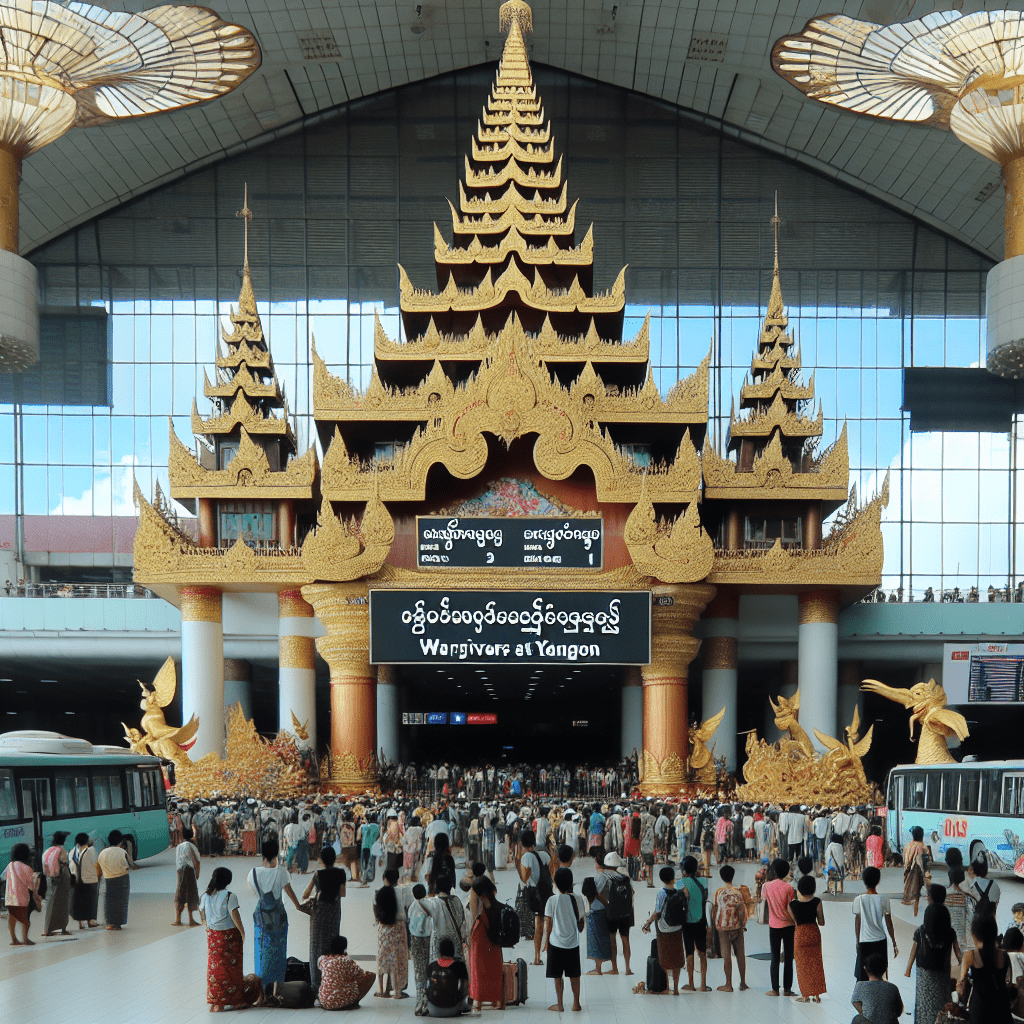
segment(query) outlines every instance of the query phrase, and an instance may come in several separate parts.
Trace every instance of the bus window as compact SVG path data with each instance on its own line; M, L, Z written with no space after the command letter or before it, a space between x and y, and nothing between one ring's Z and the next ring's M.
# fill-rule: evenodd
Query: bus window
M93 786L94 806L96 811L120 810L124 808L124 802L120 774L93 774Z
M959 789L960 776L958 771L946 770L940 773L942 777L942 801L940 809L945 812L951 812L955 813L958 811Z
M891 772L889 779L887 798L887 809L893 812L896 808L896 792L897 776Z
M32 795L34 794L35 802L41 818L53 819L53 806L49 779L44 777L21 777L21 784L23 804L26 817L32 816Z
M91 810L88 779L84 771L58 770L55 774L57 813L58 817L71 816L75 814L88 814Z
M163 783L162 774L158 771L150 769L142 773L144 791L146 798L146 806L150 808L164 807L166 802L163 797Z
M130 769L127 774L128 778L129 792L133 806L138 809L148 809L163 805L158 796L158 791L155 777L157 773L150 770L138 770Z
M1024 816L1024 774L1006 774L1003 779L1002 814L1010 816Z
M909 809L925 809L925 797L926 781L924 772L912 772L906 776L904 784L904 806Z
M13 771L9 769L0 769L0 821L13 821L19 818L16 791L14 785Z
M1001 774L999 770L991 769L986 769L981 772L982 780L980 809L982 813L991 814L998 814L999 810L1001 794Z
M941 772L931 771L926 774L926 787L925 808L932 810L941 810Z
M976 770L971 770L962 772L960 791L959 812L964 813L974 813L978 812L979 802L980 780L981 772Z

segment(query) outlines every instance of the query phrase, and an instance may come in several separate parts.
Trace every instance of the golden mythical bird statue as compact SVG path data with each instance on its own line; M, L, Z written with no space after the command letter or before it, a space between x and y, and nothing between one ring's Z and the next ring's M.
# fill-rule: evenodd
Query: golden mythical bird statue
M696 726L689 726L689 740L692 747L689 764L694 782L715 785L716 775L713 754L707 745L724 718L727 708L723 707L720 712Z
M869 750L872 742L873 726L869 727L866 736L861 740L859 736L860 723L859 710L855 706L851 725L845 729L846 744L815 729L814 734L820 743L828 749L823 761L823 766L831 783L838 783L842 777L852 771L856 777L857 784L868 786L862 760Z
M814 758L816 754L814 747L804 729L799 725L798 718L800 707L800 694L799 688L791 699L780 695L777 704L769 699L775 715L775 725L781 731L788 731L790 739L781 742L782 752L791 757L803 757Z
M948 737L955 735L962 741L969 736L966 719L958 713L946 708L947 699L943 688L932 679L926 683L921 681L908 689L893 688L875 680L863 680L861 690L877 693L912 709L910 720L910 739L914 739L915 721L921 725L916 764L955 763L946 743Z
M130 749L141 754L148 753L174 761L189 760L186 751L194 741L199 725L198 719L193 715L189 722L180 727L169 726L166 722L163 710L173 699L176 687L176 675L173 659L169 657L156 675L151 687L139 681L143 696L140 706L144 713L140 722L141 730L129 727L122 723Z
M300 724L293 711L290 711L293 727L293 732L300 741L308 741L309 737L308 728L308 720L304 723Z

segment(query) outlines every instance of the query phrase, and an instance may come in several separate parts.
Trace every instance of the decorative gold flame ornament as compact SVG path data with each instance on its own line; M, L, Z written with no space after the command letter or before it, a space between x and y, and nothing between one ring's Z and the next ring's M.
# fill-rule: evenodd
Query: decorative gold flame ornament
M713 749L709 749L707 745L720 725L726 713L725 706L720 712L697 726L689 726L689 739L692 749L689 759L689 778L699 785L715 787L717 780Z
M914 739L915 722L922 725L915 764L956 763L947 746L947 738L956 735L961 742L969 736L966 718L958 713L948 709L944 689L931 678L927 683L921 681L908 689L897 689L875 680L864 680L861 689L878 694L912 709L910 720L910 739Z
M308 728L308 720L304 723L300 723L294 712L290 710L290 712L293 728L293 732L297 739L303 741L308 741L309 737Z
M789 804L838 806L865 804L873 799L875 787L867 781L862 761L871 745L872 729L859 741L859 713L855 711L852 723L846 730L846 744L815 729L815 734L829 751L823 756L817 753L805 731L798 723L800 696L798 691L792 698L779 697L776 702L770 702L775 714L775 726L789 734L789 738L772 745L757 737L756 730L748 733L745 747L748 759L743 769L745 783L737 788L737 798L746 801L767 801Z
M125 731L125 737L131 750L141 754L150 754L173 761L178 766L191 763L186 751L194 741L199 725L198 719L193 715L188 723L180 727L168 725L163 711L173 700L177 684L174 660L168 657L150 687L139 681L143 696L140 706L144 713L140 723L141 730L122 724Z

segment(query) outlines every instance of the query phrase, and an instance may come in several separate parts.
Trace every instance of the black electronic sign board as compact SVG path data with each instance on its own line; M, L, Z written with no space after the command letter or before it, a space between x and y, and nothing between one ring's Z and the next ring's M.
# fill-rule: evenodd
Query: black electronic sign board
M509 517L492 517L418 516L417 521L417 567L421 569L438 568L474 568L491 566L505 568L603 568L603 518Z
M398 589L369 591L370 659L371 664L646 664L650 663L651 601L650 591L431 591Z

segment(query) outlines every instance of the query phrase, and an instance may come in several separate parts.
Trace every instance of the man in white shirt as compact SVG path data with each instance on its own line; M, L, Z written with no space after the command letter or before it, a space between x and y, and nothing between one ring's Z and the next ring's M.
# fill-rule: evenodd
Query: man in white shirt
M788 818L786 833L786 839L789 849L789 862L794 862L802 856L802 849L807 833L807 821L805 813L801 811L799 807L794 806L790 810Z
M819 877L824 868L824 860L830 823L828 816L824 812L820 811L812 820L812 830L814 838L814 856L816 867Z
M559 839L562 844L570 846L575 852L578 848L579 826L575 814L571 811L567 811L564 817L559 830Z
M565 977L569 979L573 997L572 1011L582 1010L580 1002L580 986L581 966L579 946L579 933L584 929L586 901L572 893L573 875L569 868L559 868L554 877L556 892L548 899L544 912L544 951L548 953L547 960L546 977L554 981L557 1003L547 1009L564 1013L563 996Z
M888 897L878 894L876 888L881 878L880 869L868 866L863 873L863 883L867 892L856 897L853 903L853 909L857 947L858 980L867 981L866 959L874 953L884 958L888 968L888 955L886 937L886 928L892 943L894 957L898 955Z

